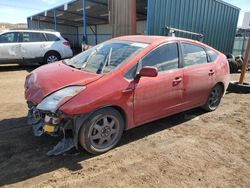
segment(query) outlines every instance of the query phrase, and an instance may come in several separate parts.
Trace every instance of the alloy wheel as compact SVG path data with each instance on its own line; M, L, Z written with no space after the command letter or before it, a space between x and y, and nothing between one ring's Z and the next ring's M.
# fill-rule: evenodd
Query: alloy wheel
M118 119L114 116L110 115L104 115L106 116L102 116L95 121L94 124L92 124L89 134L90 141L91 143L95 148L102 149L106 148L112 145L117 139L119 135L119 131L120 127L119 128L119 123Z
M57 57L54 55L50 55L49 57L48 55L47 62L48 64L51 63L55 62L59 60L58 57Z
M220 102L222 95L222 91L220 86L216 86L216 88L215 86L210 94L209 101L208 100L209 106L212 110L213 109L217 108L220 103Z

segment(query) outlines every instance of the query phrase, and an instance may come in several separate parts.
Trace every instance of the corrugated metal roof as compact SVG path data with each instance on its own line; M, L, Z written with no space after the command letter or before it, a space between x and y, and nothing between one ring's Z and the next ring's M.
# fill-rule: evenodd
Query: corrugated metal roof
M83 24L83 0L73 0L66 3L68 8L69 9L65 10L64 9L64 4L60 5L61 6L54 7L48 10L44 10L44 11L28 17L28 20L31 20L40 22L54 23L54 15L56 15L57 23L59 25L76 26L82 26ZM109 13L108 0L86 0L86 23L89 25L108 24L109 22ZM147 0L137 0L137 11L136 9L137 15L137 20L146 20L146 10L145 8L147 4ZM123 9L129 11L127 6L126 8Z

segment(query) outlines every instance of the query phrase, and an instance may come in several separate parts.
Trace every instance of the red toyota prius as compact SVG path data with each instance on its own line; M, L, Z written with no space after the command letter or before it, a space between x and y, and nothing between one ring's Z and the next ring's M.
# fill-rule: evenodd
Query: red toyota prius
M107 151L114 147L120 139L124 130L130 129L155 120L197 107L201 107L208 111L213 111L218 107L229 82L229 68L226 57L216 50L200 42L183 38L152 36L123 36L102 43L70 59L46 65L38 68L27 76L25 84L25 97L29 106L28 123L32 125L35 135L39 136L45 133L55 136L61 135L62 139L53 149L49 151L47 155L58 155L71 149L81 146L90 153L99 154Z

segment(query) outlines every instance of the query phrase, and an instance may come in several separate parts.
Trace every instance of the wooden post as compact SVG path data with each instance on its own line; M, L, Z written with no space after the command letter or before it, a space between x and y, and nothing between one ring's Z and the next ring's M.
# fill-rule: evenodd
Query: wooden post
M131 17L132 21L130 22L132 22L131 26L132 24L131 33L132 35L136 35L137 31L136 32L137 28L136 21L137 23L136 16L137 16L136 13L136 5L137 7L136 3L137 1L136 0L132 0L131 5L131 12L132 16Z
M112 24L112 28L113 32L112 33L113 37L121 36L123 35L127 35L136 34L136 0L110 0L109 3L109 8L111 9L110 16L111 18L110 23Z
M244 60L242 68L240 77L239 84L243 84L245 75L246 74L246 70L248 65L248 61L250 52L250 37L249 35L248 42L248 43L244 58Z

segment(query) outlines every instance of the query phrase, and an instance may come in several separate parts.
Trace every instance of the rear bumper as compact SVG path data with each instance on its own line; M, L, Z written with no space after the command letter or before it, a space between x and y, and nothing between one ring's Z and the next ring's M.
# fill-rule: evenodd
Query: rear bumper
M64 48L61 53L60 56L61 54L61 59L71 58L73 56L73 52L71 48Z

